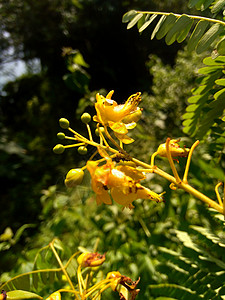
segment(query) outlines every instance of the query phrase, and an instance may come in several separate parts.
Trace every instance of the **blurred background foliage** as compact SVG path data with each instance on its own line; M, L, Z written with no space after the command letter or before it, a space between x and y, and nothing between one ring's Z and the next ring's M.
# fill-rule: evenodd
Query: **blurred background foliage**
M37 250L57 237L74 253L79 245L91 250L99 239L98 252L107 252L107 261L104 265L105 271L117 270L133 279L141 278L139 299L156 299L158 294L152 285L171 282L171 277L166 274L168 258L165 248L176 252L190 260L191 252L185 252L185 243L177 232L187 232L198 241L197 233L190 226L203 226L218 236L223 238L222 221L215 217L206 207L182 191L171 191L168 184L165 180L151 175L147 176L145 184L157 192L166 191L164 204L156 204L141 200L136 201L134 210L122 210L116 203L111 206L96 206L94 195L90 188L90 176L86 175L84 183L74 190L66 190L63 184L65 175L71 168L82 166L91 154L91 150L87 155L81 156L74 150L68 151L57 157L52 151L53 146L58 143L56 135L59 130L58 119L64 117L69 119L72 127L85 135L85 127L80 122L80 115L85 111L94 114L93 106L96 92L106 94L110 89L115 89L115 100L121 102L137 91L141 91L143 95L141 105L144 109L142 118L133 132L135 143L127 147L129 153L149 163L150 156L167 137L182 138L182 142L189 148L194 141L182 132L182 118L195 81L198 76L197 70L202 66L202 60L207 54L199 56L187 52L184 44L165 45L164 41L149 41L148 29L140 36L135 28L128 31L121 21L122 15L130 9L166 11L185 13L190 12L183 0L164 1L126 0L121 1L85 0L42 0L38 1L24 0L0 0L0 70L4 69L6 63L22 60L26 65L26 70L22 76L14 77L2 87L0 94L0 160L1 198L0 249L1 253L0 268L0 282L4 282L11 276L31 269L33 260ZM215 198L214 185L224 178L224 150L220 147L220 152L215 152L215 147L210 146L210 138L206 137L194 152L190 173L190 183L210 197ZM216 262L224 260L219 249L216 253L203 255L216 258L208 267L194 256L198 272L207 272L214 276L216 272L224 272L224 267L221 263L220 269L214 268ZM157 164L169 172L169 167L165 159L156 158ZM186 160L181 158L179 165L181 172ZM175 263L171 257L175 257L171 251L170 259Z

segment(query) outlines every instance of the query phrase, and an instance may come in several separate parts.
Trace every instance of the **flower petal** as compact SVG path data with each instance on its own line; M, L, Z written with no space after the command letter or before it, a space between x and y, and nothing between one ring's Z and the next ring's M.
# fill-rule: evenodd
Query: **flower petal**
M114 134L119 140L125 144L129 144L135 141L134 140L134 139L131 138L125 134L119 134L115 132L114 133Z
M126 124L124 124L121 122L115 122L109 121L108 123L110 128L115 132L119 134L123 134L123 135L127 133L128 131L125 125Z

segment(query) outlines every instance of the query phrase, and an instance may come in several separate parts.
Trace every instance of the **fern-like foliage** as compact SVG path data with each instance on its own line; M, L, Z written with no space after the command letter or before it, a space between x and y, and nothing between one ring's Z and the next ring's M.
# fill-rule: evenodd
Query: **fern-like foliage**
M62 267L58 267L59 265L49 245L42 248L38 251L33 264L33 270L16 276L10 279L4 283L0 286L0 290L5 290L6 292L22 290L24 293L30 291L34 292L39 293L44 290L46 286L49 288L54 285L56 281L62 283L62 287L65 283L62 279L63 271ZM72 255L67 262L64 267L67 272L71 278L75 276L76 272L77 264L76 260L73 258L80 252L77 252ZM58 239L54 239L54 247L62 256L67 250Z
M199 54L207 50L218 40L217 50L220 54L224 54L225 50L225 40L223 39L225 35L225 22L217 19L212 19L193 15L158 12L146 12L131 10L124 15L122 20L124 23L128 23L127 28L128 30L137 24L137 27L140 32L144 31L150 24L154 23L155 25L151 35L151 39L155 38L160 39L165 38L166 45L170 45L175 42L181 43L189 36L187 47L189 51L195 50L197 54ZM211 6L211 10L214 14L222 9L225 2L220 0L215 2L204 0L206 1L199 0L201 1L189 1L189 7L195 6L198 8L207 8L212 2L215 3Z
M173 239L177 240L176 251L162 247L158 247L158 255L157 257L160 262L157 267L157 271L160 273L162 278L166 278L166 283L155 284L149 285L150 294L155 297L170 297L173 299L182 299L186 300L193 299L224 299L225 291L225 270L224 253L225 241L223 232L217 233L210 229L199 226L190 226L189 232L174 229L172 233ZM224 223L222 220L217 221Z
M199 73L203 75L197 81L198 87L192 90L193 96L188 99L189 104L183 117L184 133L201 139L211 130L211 137L212 143L216 145L217 150L221 150L225 141L224 127L225 128L223 112L225 108L225 103L224 99L225 93L225 81L224 77L225 65L225 39L225 23L220 17L211 19L200 16L159 12L146 12L131 10L123 16L123 22L128 23L127 28L131 29L135 24L140 32L144 31L150 24L155 24L151 35L151 39L155 38L160 39L165 38L166 45L170 45L175 42L180 43L187 39L187 50L191 51L195 50L197 55L213 47L215 48L214 54L215 60L209 57L204 59L203 63L207 66L200 69ZM210 9L214 18L225 6L225 0L189 0L188 6L191 8L194 7L199 10Z
M213 127L213 125L216 121L218 124L218 118L223 124L223 112L225 108L225 103L224 99L225 95L225 80L224 76L225 66L225 56L218 56L215 60L210 57L204 58L203 63L207 66L200 69L199 73L203 75L197 80L200 85L196 88L192 90L192 95L188 100L189 104L186 109L186 113L182 117L186 120L183 122L184 128L184 132L192 136L197 136L201 139L207 132L211 128L213 132L214 128L218 139L225 138L223 131L220 134L217 127ZM219 125L223 126L222 124Z

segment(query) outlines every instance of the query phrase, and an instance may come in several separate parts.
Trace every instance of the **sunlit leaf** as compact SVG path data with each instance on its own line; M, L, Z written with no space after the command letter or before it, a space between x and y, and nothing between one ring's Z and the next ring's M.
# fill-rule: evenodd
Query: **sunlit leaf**
M213 14L215 13L217 13L224 7L225 3L225 0L217 0L217 2L216 0L212 6L211 11Z
M209 48L210 46L215 40L218 36L219 34L223 32L224 28L222 25L218 24L214 24L203 36L200 40L196 48L196 53L199 54L203 52Z
M150 19L143 23L143 25L139 28L139 32L141 32L147 28L153 21L157 16L158 15L154 14L150 17Z
M131 29L142 17L143 15L144 14L140 13L138 14L128 23L127 28L127 29Z
M188 51L193 51L197 45L199 41L205 32L206 29L209 23L208 21L202 20L200 21L199 21L195 27L194 31L192 33L188 42L187 47Z
M37 294L22 290L15 290L7 292L7 300L15 300L32 299L44 299L41 296L37 295Z
M177 19L177 17L173 14L169 14L166 18L160 27L156 35L157 40L158 39L162 39L168 32L173 26Z

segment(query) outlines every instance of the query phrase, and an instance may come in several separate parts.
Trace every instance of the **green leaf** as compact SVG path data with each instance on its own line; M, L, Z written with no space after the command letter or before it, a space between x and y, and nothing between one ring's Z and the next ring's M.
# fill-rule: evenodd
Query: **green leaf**
M221 66L212 66L200 68L198 71L200 74L208 74L210 75L218 71L219 70L223 70L223 65L219 65Z
M188 42L187 47L188 51L193 51L204 34L207 27L209 23L208 21L202 20L200 21L199 21L195 27L194 31L192 33Z
M159 30L162 24L166 18L166 16L164 15L162 16L161 16L158 22L153 31L151 37L151 41L153 39Z
M145 22L144 23L139 29L139 32L141 32L147 28L153 21L157 16L158 15L154 14L150 17L150 19Z
M213 59L210 57L205 58L203 61L204 64L209 65L225 65L225 56L220 56L216 57L215 59Z
M218 24L214 24L204 35L200 40L196 48L196 53L199 54L203 52L209 48L210 46L215 40L218 36L224 29L224 28L222 25Z
M225 86L225 79L223 78L224 79L219 79L214 82L218 85Z
M135 10L130 10L130 11L124 14L122 20L123 23L126 23L133 19L134 17L137 13L137 11Z
M203 4L205 0L199 0L197 4L195 5L196 9L201 10L202 10L203 6Z
M191 28L194 21L195 20L190 19L189 25L188 23L186 26L177 38L177 42L179 43L183 42L186 38Z
M225 55L225 37L223 37L219 42L216 47L217 51L220 55Z
M215 0L213 7L212 5L211 12L214 13L212 14L217 13L223 8L225 4L225 0L217 0L216 2Z
M200 0L189 0L188 7L191 8L195 6Z
M161 26L156 35L157 40L158 39L162 39L168 32L173 26L177 19L177 17L173 14L172 13L167 16L166 15L166 19L164 19L164 21Z
M175 42L179 35L181 35L181 38L183 38L183 31L185 35L186 33L186 29L189 28L188 31L189 31L191 24L192 26L193 21L190 17L186 15L183 15L179 17L174 25L168 32L165 39L167 45L171 45L174 41Z
M140 13L138 14L128 23L127 28L127 29L131 29L142 17L143 15L144 14Z
M7 292L7 300L15 300L32 299L43 299L42 297L34 293L22 290L15 290Z
M34 288L37 289L38 287L39 277L38 273L33 273L32 276L32 283Z
M30 275L28 274L26 275L24 275L16 277L15 278L13 281L13 283L16 289L20 289L23 288L25 290L29 290L30 288Z
M203 4L202 5L201 10L203 10L207 9L214 0L205 0Z

